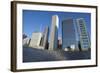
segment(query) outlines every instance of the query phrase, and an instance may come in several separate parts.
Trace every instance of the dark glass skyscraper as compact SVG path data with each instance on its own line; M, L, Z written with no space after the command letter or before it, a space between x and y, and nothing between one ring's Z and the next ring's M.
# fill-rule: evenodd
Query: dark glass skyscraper
M70 51L78 50L78 44L76 40L76 34L75 30L76 32L75 28L75 24L73 20L74 19L68 18L70 19L67 19L63 21L62 22L62 47L63 49L67 48L69 52Z
M78 20L77 18L77 25L78 29L79 37L81 48L81 50L88 50L90 47L90 42L88 32L87 32L85 20L83 18L79 18Z

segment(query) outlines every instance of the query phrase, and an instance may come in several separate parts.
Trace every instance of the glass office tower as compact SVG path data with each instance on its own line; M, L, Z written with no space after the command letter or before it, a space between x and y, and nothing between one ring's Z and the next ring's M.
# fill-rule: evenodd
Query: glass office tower
M88 33L87 32L85 20L83 18L79 18L78 20L77 18L77 25L78 29L79 37L81 47L81 51L82 49L84 51L85 49L85 51L88 50L89 50L90 46L90 42Z
M62 22L62 49L67 49L69 51L73 51L78 50L78 42L76 40L76 35L75 24L73 20L74 19L68 18L70 19L67 19L63 21Z
M53 15L52 18L52 22L50 30L50 34L49 45L49 50L52 50L57 49L57 45L58 37L58 31L59 19L57 15Z

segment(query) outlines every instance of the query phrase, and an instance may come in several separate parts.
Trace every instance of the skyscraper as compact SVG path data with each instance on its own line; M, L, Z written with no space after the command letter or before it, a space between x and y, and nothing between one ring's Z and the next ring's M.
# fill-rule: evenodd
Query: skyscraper
M85 20L83 18L79 18L78 20L77 18L77 25L78 29L79 37L81 48L81 50L89 50L90 46L90 42L88 33L87 32Z
M71 51L78 50L78 44L76 40L76 34L75 30L76 32L75 28L75 24L73 20L74 19L68 18L70 19L67 19L63 21L62 22L62 48L65 49L67 48L68 51Z
M47 49L48 39L49 31L49 27L46 27L43 33L42 39L41 42L41 47L42 45L44 49Z
M59 19L57 15L53 15L52 18L52 22L50 30L50 34L49 45L49 50L52 50L57 49L57 45L58 35L58 31Z

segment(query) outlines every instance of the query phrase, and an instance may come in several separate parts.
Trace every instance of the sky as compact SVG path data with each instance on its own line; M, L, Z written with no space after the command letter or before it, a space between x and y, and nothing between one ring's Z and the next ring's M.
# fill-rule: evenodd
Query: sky
M86 13L72 12L63 12L49 11L43 11L29 10L23 10L23 33L26 34L30 39L31 37L33 32L43 32L46 26L48 26L50 30L52 20L52 16L54 15L58 15L59 19L59 23L58 36L61 37L62 35L62 30L61 32L62 28L62 21L67 19L70 18L74 19L75 20L78 18L84 18L86 25L89 36L91 35L91 14L90 13Z

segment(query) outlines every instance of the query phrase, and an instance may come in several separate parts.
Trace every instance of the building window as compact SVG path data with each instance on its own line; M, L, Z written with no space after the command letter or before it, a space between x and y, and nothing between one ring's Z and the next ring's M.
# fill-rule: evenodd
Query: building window
M88 42L87 38L86 40L84 40L82 41L88 43Z

